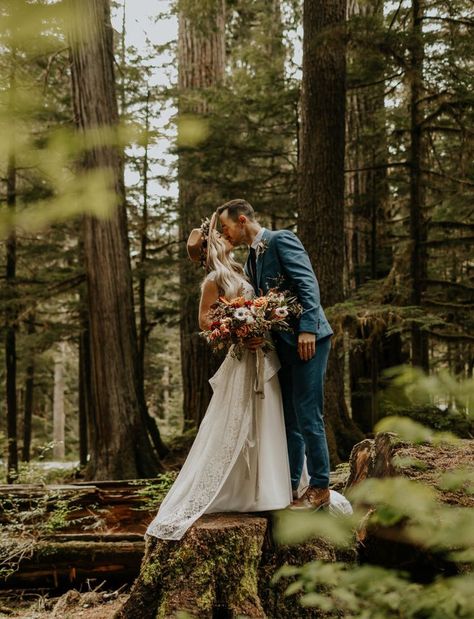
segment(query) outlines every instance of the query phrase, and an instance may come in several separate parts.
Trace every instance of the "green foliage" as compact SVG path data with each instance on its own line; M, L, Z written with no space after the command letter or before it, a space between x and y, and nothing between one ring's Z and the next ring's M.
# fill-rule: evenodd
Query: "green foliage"
M340 616L341 611L346 618L381 619L418 619L423 616L432 619L441 619L471 617L474 611L473 579L471 575L466 575L440 579L427 586L411 582L404 573L369 565L356 567L342 563L327 564L318 560L300 568L287 566L281 569L276 575L275 580L285 577L298 578L287 590L287 596L302 592L300 600L302 606L318 608L332 616Z
M348 497L355 508L353 516L336 518L321 512L283 515L277 523L275 534L279 543L298 543L310 536L320 536L338 546L350 543L356 531L374 528L395 528L397 539L412 544L422 552L430 552L454 562L457 566L457 575L447 577L441 573L432 581L424 584L412 581L407 573L371 565L356 566L340 562L330 564L318 561L301 566L285 566L275 574L274 579L288 578L292 580L286 591L287 595L298 595L300 603L305 606L318 608L331 616L360 617L367 619L392 618L411 619L426 617L444 619L473 616L474 612L474 513L471 508L455 506L440 501L439 493L447 490L460 492L468 496L474 494L474 473L472 469L451 470L440 476L436 488L403 477L369 478L348 489ZM395 373L399 385L403 386L408 404L449 391L460 402L468 403L472 388L472 381L456 381L446 375L439 377L426 377L423 373L410 371L406 373ZM435 431L407 418L387 417L378 423L375 431L393 431L402 440L413 444L428 443L439 445L459 440L448 433ZM416 458L399 458L393 463L399 467L416 465Z
M474 419L469 407L474 398L474 379L457 380L444 370L427 376L421 369L407 366L387 369L384 374L388 384L380 398L380 416L389 416L380 421L375 431L393 431L407 440L415 442L430 441L432 436L440 436L438 432L444 432L447 440L450 434L466 438L474 437ZM399 420L400 414L407 417ZM427 428L438 431L434 433Z
M160 475L155 480L147 480L144 485L143 482L136 482L140 486L137 490L137 494L143 501L140 506L139 510L145 510L150 511L158 509L175 480L177 476L177 472L167 472Z

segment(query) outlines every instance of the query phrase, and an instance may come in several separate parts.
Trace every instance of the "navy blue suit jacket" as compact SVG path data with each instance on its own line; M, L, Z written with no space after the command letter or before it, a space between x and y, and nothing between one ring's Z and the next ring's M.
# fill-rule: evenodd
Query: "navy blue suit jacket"
M317 340L333 334L320 302L319 285L308 255L301 242L295 234L288 230L270 231L265 228L262 239L262 250L257 251L258 255L256 260L257 280L253 284L257 294L266 294L270 288L278 286L280 290L289 290L296 296L303 307L303 311L298 323L296 332L278 332L278 336L291 345L296 346L298 333L303 332L315 333ZM245 271L251 282L249 264L249 258L245 265Z

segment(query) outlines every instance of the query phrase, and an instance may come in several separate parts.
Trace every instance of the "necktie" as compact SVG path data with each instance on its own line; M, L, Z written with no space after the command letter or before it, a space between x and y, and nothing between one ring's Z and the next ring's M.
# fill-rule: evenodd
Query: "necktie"
M255 285L257 284L257 279L256 260L256 252L255 248L251 247L250 248L250 270L251 276Z

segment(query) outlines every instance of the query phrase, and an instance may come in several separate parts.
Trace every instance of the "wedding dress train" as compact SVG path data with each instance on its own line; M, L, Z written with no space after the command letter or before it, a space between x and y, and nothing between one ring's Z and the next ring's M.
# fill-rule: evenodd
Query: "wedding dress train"
M249 512L273 510L285 508L291 503L292 495L282 401L277 373L280 366L278 358L274 350L260 359L263 363L263 398L256 392L257 372L257 354L245 350L240 361L229 352L219 369L210 381L213 391L213 396L188 456L177 478L161 505L157 515L148 527L146 534L163 539L178 540L202 514L226 511Z

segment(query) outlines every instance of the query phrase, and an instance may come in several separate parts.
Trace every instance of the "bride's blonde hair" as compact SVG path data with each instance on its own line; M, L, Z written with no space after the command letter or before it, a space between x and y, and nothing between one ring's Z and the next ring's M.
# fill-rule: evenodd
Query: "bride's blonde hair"
M214 280L220 292L227 298L232 298L237 296L242 293L242 279L247 279L243 268L233 257L231 252L228 252L226 244L224 239L218 231L211 229L207 241L207 267L208 273L215 272Z

